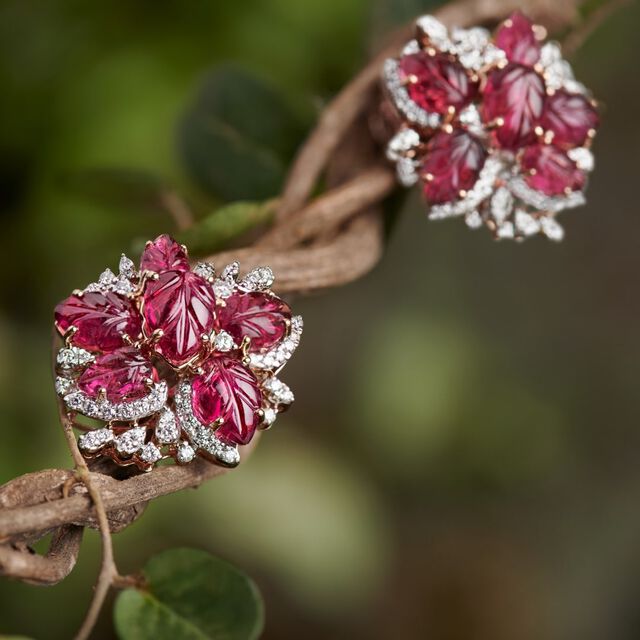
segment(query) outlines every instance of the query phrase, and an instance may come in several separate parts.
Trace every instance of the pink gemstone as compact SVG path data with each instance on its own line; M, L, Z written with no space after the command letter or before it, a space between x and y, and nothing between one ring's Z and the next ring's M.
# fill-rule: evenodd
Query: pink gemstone
M262 396L257 378L251 371L234 358L224 356L211 358L203 364L204 374L193 377L192 386L192 407L194 414L202 424L210 425L221 418L223 422L216 432L217 436L228 443L245 444L250 441L261 418L257 413L261 407Z
M533 172L526 177L526 182L533 188L549 196L562 195L570 191L581 190L585 184L585 174L577 166L575 162L568 157L564 151L552 145L538 144L527 148L520 159L520 163L525 173Z
M282 340L287 331L288 323L291 318L291 311L288 305L276 296L259 292L247 293L238 292L225 299L225 305L218 310L218 325L232 336L237 344L241 344L244 337L251 338L250 351L255 352L269 349Z
M164 333L155 345L155 349L171 364L177 367L186 363L198 353L201 347L203 334L209 334L214 327L215 315L215 298L213 290L209 283L192 272L166 271L159 275L158 279L148 281L144 293L143 312L145 321L144 330L148 338L159 328Z
M502 24L497 31L495 38L495 44L504 51L509 61L527 66L532 66L540 59L540 46L533 29L533 23L525 16L520 11L516 11L506 20Z
M536 72L526 67L515 64L511 64L503 69L491 72L483 92L481 111L484 122L495 126L494 139L498 145L506 149L514 150L535 142L537 138L535 130L543 113L546 95L544 82ZM502 126L497 126L497 118L503 119Z
M148 243L141 257L140 271L146 270L159 273L166 270L183 271L189 271L189 266L188 257L185 249L172 238L166 234L161 235L152 242Z
M456 130L452 133L440 132L433 136L428 144L421 170L424 181L424 192L426 197L431 204L440 204L460 199L460 191L467 191L473 187L485 162L486 152L480 141L472 135L460 130Z
M446 114L451 106L459 111L469 104L476 95L478 88L478 83L471 80L464 67L458 62L450 58L446 54L438 53L432 56L423 51L413 54L405 55L400 60L400 76L407 83L406 88L411 99L420 107L430 113Z
M72 339L73 345L92 351L112 351L124 345L122 334L126 334L131 338L136 339L141 331L141 321L139 313L133 301L112 292L88 292L81 295L72 295L55 307L55 322L60 333L64 335L72 326L77 329Z
M547 99L545 108L540 125L546 130L554 132L553 143L560 146L581 146L586 140L591 130L595 131L599 125L599 117L596 109L587 98L581 95L571 94L565 91L558 91Z
M105 354L97 358L78 378L78 388L93 398L98 398L102 389L106 391L106 398L112 402L122 402L141 398L149 394L148 380L157 381L157 375L151 364L139 351L132 347L124 347L113 352Z

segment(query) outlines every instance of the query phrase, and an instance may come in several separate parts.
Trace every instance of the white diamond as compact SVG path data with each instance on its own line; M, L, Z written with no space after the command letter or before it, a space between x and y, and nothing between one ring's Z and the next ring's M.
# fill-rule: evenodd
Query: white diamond
M209 263L199 262L192 271L204 279L212 281L215 276L215 269L213 265Z
M182 441L179 446L176 453L177 461L182 464L185 464L191 461L195 456L195 451L191 445L187 441Z
M425 15L417 19L416 22L417 27L424 32L432 44L440 48L448 42L448 35L446 26L431 15Z
M539 63L545 68L563 59L560 47L556 42L549 42L541 46Z
M214 349L221 352L228 352L238 347L237 346L233 338L230 334L223 330L222 329L215 337L213 341Z
M594 167L594 157L592 152L588 149L584 147L580 147L569 150L567 154L576 164L579 169L589 172L593 171Z
M83 349L77 347L61 348L57 355L57 363L60 368L65 370L69 370L82 367L88 364L94 360L94 356L89 352Z
M179 437L179 429L177 425L175 415L169 408L166 407L161 411L155 431L156 437L160 443L168 444L176 442Z
M510 239L514 238L515 233L514 226L512 222L505 222L496 229L496 234L499 239Z
M294 395L290 388L284 383L274 376L274 377L269 378L263 383L263 387L269 400L276 404L285 404L287 405L293 403L294 399Z
M506 59L506 55L504 51L493 44L489 43L484 50L483 55L483 66L492 66L497 64Z
M216 279L213 285L213 289L216 297L223 299L228 297L232 295L235 287L235 283L231 280Z
M564 230L560 224L552 217L542 217L540 221L543 233L550 239L557 242L561 241L564 237Z
M235 261L225 266L220 276L222 280L229 280L227 279L235 280L239 273L239 262Z
M483 220L481 214L476 210L475 210L465 216L465 221L468 227L472 229L476 229L480 228L483 224Z
M79 448L89 453L95 452L107 444L113 441L113 432L107 428L102 428L87 432L79 437L78 442Z
M116 438L115 443L117 451L124 455L131 455L137 452L143 447L146 434L146 429L143 427L133 427Z
M491 215L500 226L508 218L512 211L514 202L513 196L508 189L501 187L496 191L491 200Z
M562 88L566 83L574 80L573 72L570 64L564 60L559 60L546 67L544 75L546 80L547 87L554 90Z
M128 258L125 254L122 254L119 263L119 274L123 277L129 279L135 277L136 273L135 265L132 260Z
M459 117L460 123L464 125L473 135L482 135L484 131L479 111L475 105L470 105L462 110Z
M74 387L74 382L66 378L61 377L57 377L55 383L55 389L57 394L61 396L67 395Z
M419 179L419 175L417 171L416 163L408 158L402 158L397 160L396 169L397 178L401 185L406 187L410 187L416 184Z
M540 231L540 222L530 214L520 209L515 212L515 223L517 231L525 236L534 235Z
M263 419L263 425L266 427L270 427L275 421L277 416L277 412L272 407L268 407L263 409L264 414Z
M154 443L146 443L142 448L139 455L142 460L150 464L153 464L159 460L163 456L160 450Z
M272 270L268 267L257 267L249 272L239 283L240 288L246 291L260 291L267 290L274 283L274 276Z
M405 128L398 132L389 142L387 148L387 157L391 160L398 160L405 157L407 153L420 145L420 136L418 132L410 128Z

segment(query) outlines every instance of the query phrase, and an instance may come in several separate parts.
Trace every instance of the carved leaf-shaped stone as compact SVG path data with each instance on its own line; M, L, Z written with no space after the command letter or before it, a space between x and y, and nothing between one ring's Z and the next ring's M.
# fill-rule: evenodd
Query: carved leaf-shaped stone
M514 150L535 142L537 138L535 130L541 119L545 105L545 87L542 78L532 69L516 64L511 64L503 69L495 71L490 74L483 93L483 100L481 109L483 120L491 126L495 126L494 141L502 148Z
M162 330L162 335L155 344L155 349L171 364L178 367L188 362L198 353L201 347L203 334L209 334L214 327L215 317L215 299L212 287L206 280L191 272L165 271L159 275L158 279L149 281L145 287L143 311L145 323L144 330L147 337L151 337L156 330Z
M226 356L212 357L203 365L204 373L193 378L192 385L192 405L193 413L202 424L210 425L221 419L222 423L216 431L217 436L228 443L237 444L245 444L250 441L260 420L257 412L261 408L262 396L258 381L254 374L237 360Z
M271 348L283 339L287 331L288 324L291 319L291 311L288 305L276 296L259 292L246 293L238 292L225 299L225 305L218 310L218 326L233 337L236 344L240 345L245 337L251 338L250 351L254 352L267 350Z
M157 376L151 364L138 350L131 347L125 347L98 357L80 376L78 380L78 388L93 398L97 398L102 390L106 391L106 399L112 402L120 402L142 398L149 393L148 380L155 380Z
M74 345L92 351L112 351L124 345L123 333L133 339L137 338L141 330L141 319L135 304L127 298L112 292L87 292L81 295L72 295L56 306L55 313L55 322L60 333L64 335L72 326L76 328L72 341Z
M140 270L141 272L146 270L159 273L166 270L185 271L189 271L189 265L187 253L182 245L178 244L174 239L165 234L160 236L153 241L148 243L141 257Z

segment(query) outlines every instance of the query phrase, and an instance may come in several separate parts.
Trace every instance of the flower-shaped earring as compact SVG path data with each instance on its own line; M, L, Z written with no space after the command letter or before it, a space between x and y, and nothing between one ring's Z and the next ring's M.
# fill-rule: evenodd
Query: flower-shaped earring
M569 63L563 59L557 43L543 43L547 33L517 11L499 26L493 37L483 28L449 30L431 15L418 19L416 37L406 45L400 58L387 60L384 72L386 88L404 124L388 144L387 155L396 164L399 181L407 186L421 182L432 220L463 215L471 228L486 226L498 237L521 239L539 233L560 241L564 233L556 218L557 212L584 204L587 175L594 167L590 146L599 123L597 108L584 86L575 80Z
M213 265L201 262L191 271L186 249L165 235L146 245L138 271L129 258L122 257L118 276L107 269L97 282L75 292L55 308L55 324L66 344L58 351L56 389L71 419L80 414L107 424L96 429L74 422L85 433L79 437L79 449L86 455L108 455L120 465L134 464L147 471L162 459L171 457L181 464L190 462L198 454L225 466L236 466L239 461L238 445L248 444L257 428L271 427L278 413L293 402L293 393L276 375L298 347L302 330L302 318L292 315L288 305L269 290L274 279L270 268L257 268L238 280L239 264L227 265L217 278Z

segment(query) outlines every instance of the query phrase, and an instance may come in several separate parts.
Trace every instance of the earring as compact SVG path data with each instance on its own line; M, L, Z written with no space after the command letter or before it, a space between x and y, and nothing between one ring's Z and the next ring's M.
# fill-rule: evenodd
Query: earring
M539 233L559 242L565 233L555 217L560 211L584 205L588 174L594 166L591 144L599 124L597 106L586 88L574 78L570 64L562 58L559 44L546 41L546 31L517 11L497 27L493 35L483 28L449 30L431 15L417 19L415 37L405 46L399 58L387 60L384 67L384 85L402 125L387 145L387 157L396 164L398 179L405 187L420 183L433 220L462 216L470 228L487 227L497 239L522 239Z
M56 390L68 419L81 431L78 447L85 456L108 456L121 465L134 465L147 471L167 457L185 465L199 455L228 468L239 464L238 446L248 444L257 429L267 429L294 399L291 389L276 376L299 345L303 324L300 316L293 316L288 305L270 290L275 278L268 267L256 268L240 279L238 262L227 265L218 276L212 264L200 263L191 270L186 248L164 234L146 245L138 268L123 254L117 275L107 268L97 282L75 292L55 308L55 325L64 342L56 356ZM80 415L98 422L98 428L78 419Z

